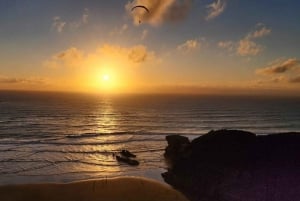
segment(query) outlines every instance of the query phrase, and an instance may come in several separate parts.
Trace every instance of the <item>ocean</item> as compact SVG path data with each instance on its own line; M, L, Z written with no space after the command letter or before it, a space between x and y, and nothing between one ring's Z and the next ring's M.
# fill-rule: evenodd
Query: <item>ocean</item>
M223 129L240 129L254 132L260 135L274 133L300 131L300 98L281 97L245 96L173 95L99 95L68 93L40 92L17 92L1 91L0 96L0 185L9 184L54 182L69 182L90 179L108 178L122 176L142 176L162 181L160 174L167 169L163 156L166 145L165 136L173 134L179 134L193 139L212 130ZM136 154L140 164L139 166L130 166L116 161L113 154L123 149L126 149Z

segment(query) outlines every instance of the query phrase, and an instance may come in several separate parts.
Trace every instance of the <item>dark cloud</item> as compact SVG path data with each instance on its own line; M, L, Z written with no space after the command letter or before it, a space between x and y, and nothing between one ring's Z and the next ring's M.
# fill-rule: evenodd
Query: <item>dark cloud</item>
M5 84L43 84L45 81L43 79L39 78L21 78L5 77L0 77L0 83Z
M268 75L279 74L287 73L286 72L294 70L299 64L300 62L298 59L293 58L283 61L277 62L270 66L260 69L259 69L255 72L258 74Z
M297 75L299 76L294 77L289 80L290 83L300 83L300 75Z

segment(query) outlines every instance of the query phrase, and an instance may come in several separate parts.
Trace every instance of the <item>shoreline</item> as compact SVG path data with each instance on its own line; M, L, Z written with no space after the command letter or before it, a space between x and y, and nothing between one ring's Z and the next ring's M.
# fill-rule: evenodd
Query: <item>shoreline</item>
M10 185L0 186L0 200L7 201L64 201L68 200L77 201L87 200L92 201L98 201L102 200L109 201L154 201L158 200L169 201L189 201L185 196L168 185L156 181L151 179L139 177L118 177L114 178L97 180L90 180L68 183L48 183L34 184Z

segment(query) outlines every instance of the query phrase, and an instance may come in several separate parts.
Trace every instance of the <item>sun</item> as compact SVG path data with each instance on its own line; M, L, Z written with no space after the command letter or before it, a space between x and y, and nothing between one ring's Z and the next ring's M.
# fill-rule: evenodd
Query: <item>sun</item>
M110 80L110 76L107 74L105 74L102 76L102 80L106 82Z

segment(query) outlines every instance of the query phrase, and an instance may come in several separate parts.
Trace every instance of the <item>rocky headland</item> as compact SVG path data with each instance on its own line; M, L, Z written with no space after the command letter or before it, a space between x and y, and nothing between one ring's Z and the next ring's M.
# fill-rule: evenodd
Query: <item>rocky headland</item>
M219 130L217 131L212 131L191 141L186 137L177 135L167 136L168 145L164 155L168 165L168 171L162 174L163 177L166 182L185 194L192 201L296 201L300 200L300 133L285 133L265 135L257 135L250 132L234 130Z

